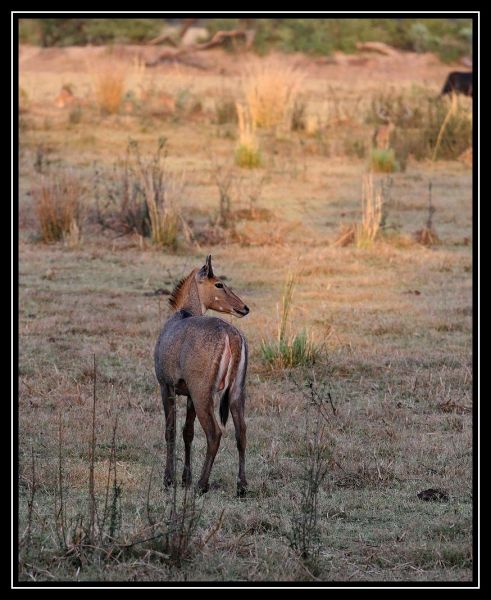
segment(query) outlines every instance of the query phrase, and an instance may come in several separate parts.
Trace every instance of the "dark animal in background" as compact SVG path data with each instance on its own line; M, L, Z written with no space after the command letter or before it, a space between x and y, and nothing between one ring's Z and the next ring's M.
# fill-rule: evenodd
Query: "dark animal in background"
M448 76L441 92L442 95L453 93L459 93L468 96L472 96L473 80L473 76L472 72L451 72Z

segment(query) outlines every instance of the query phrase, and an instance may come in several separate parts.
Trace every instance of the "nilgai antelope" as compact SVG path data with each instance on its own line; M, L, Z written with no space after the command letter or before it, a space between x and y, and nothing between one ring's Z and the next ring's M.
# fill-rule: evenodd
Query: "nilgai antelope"
M403 107L404 113L400 110L390 112L387 108L376 107L375 111L377 116L382 122L382 124L377 126L374 131L372 138L372 144L374 148L381 150L388 150L390 146L392 139L391 139L396 129L396 121L403 123L408 121L412 117L413 111L407 107Z
M467 96L472 96L473 81L472 72L456 72L450 72L441 91L441 95L456 93L460 93Z
M215 401L219 402L220 420L224 428L230 411L233 419L239 456L239 468L237 484L237 492L240 497L246 493L247 483L245 475L246 426L244 418L245 382L248 359L248 349L245 337L237 328L219 317L203 316L207 309L242 317L249 313L249 309L240 298L213 273L210 255L201 269L197 268L178 283L168 300L174 311L161 330L154 352L156 375L160 385L166 421L165 433L167 452L164 482L167 487L175 482L176 395L187 395L187 413L183 433L185 452L185 463L182 475L182 484L188 487L191 483L191 446L194 435L194 423L196 415L206 435L207 451L197 489L204 494L208 489L208 482L213 463L219 447L222 431L216 419L214 409Z

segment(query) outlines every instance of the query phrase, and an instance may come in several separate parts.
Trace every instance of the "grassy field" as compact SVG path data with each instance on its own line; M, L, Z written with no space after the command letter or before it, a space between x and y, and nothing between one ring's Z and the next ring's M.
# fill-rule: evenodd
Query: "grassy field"
M420 56L408 59L405 71L390 62L341 64L304 63L301 91L305 121L299 131L257 130L262 166L249 170L232 164L239 134L235 120L219 109L239 98L241 57L212 52L208 70L163 65L153 70L138 69L129 54L116 57L127 73L124 83L127 100L114 114L105 114L95 100L97 58L91 49L21 51L20 179L19 186L19 576L22 581L176 581L469 582L472 577L472 174L468 161L408 157L403 169L372 176L391 190L384 198L385 227L371 244L337 244L342 227L361 222L362 180L367 171L374 123L369 119L373 98L399 98L413 107L437 94L449 68L427 58L422 80ZM211 253L215 269L252 309L248 318L233 322L246 334L250 349L246 410L248 433L246 467L250 491L244 499L234 497L238 459L231 422L221 443L206 495L193 499L181 489L163 490L164 417L153 367L153 349L161 324L170 314L166 296L154 291L169 290ZM181 180L176 211L186 224L169 247L152 244L150 237L113 228L105 204L111 190L121 190L122 176L114 164L125 159L130 138L144 161L155 155L159 136L166 137L166 173ZM42 243L36 209L39 186L62 173L77 179L83 203L77 230L52 243ZM287 334L308 332L321 353L313 365L286 369L270 367L262 358L261 342L275 340L284 286L290 274L296 275ZM309 405L309 383L325 402L319 461L326 474L315 493L316 513L309 554L303 556L291 537L306 511L302 498L314 446L315 412ZM427 225L430 182L433 227L441 243L423 246L413 235ZM205 455L205 436L197 424L192 459L195 482ZM54 102L63 85L70 85L77 100L61 107ZM182 427L186 410L183 398L178 411L178 461L183 461ZM441 501L424 502L417 493L431 488L446 492ZM229 211L220 210L220 194L229 176ZM177 522L178 530L169 543L169 526ZM98 509L91 526L94 498ZM471 110L460 98L459 109ZM96 362L94 413L94 355Z

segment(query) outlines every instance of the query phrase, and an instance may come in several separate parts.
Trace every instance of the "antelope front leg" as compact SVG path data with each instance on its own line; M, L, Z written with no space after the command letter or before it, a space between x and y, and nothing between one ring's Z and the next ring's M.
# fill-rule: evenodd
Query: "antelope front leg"
M187 402L187 408L186 421L183 430L183 437L185 448L185 464L182 476L182 485L186 487L190 485L192 480L191 467L191 447L194 436L194 423L196 416L194 405L191 397L188 397Z
M168 385L161 385L161 392L164 409L166 423L165 436L167 448L166 465L164 476L164 484L168 487L174 484L175 476L175 450L176 428L176 417L175 396L174 391L170 389Z

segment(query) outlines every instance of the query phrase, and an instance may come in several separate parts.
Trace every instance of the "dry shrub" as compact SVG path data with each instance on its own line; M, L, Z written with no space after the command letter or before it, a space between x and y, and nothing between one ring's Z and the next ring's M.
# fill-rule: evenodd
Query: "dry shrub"
M176 248L178 235L182 224L185 236L190 232L184 225L178 203L184 193L186 185L184 174L178 175L168 173L165 169L164 164L165 155L164 150L166 139L160 138L156 152L150 160L144 161L139 152L138 145L134 143L134 150L136 157L136 169L149 217L152 242L157 245Z
M180 232L188 243L193 241L193 235L182 215L180 207L186 188L185 173L172 173L167 170L165 164L166 150L165 152L166 139L161 137L158 142L156 151L148 157L142 157L137 141L129 140L125 159L114 164L113 173L103 173L105 205L101 207L98 193L96 197L97 222L104 227L113 229L123 234L136 233L142 237L150 237L155 245L168 247L173 249L177 247Z
M295 105L300 89L303 77L297 68L277 59L262 59L264 60L251 63L246 67L242 79L242 86L246 104L249 110L252 120L257 127L269 128L280 126L290 131L292 125L292 121L295 111Z
M35 211L38 221L41 239L47 243L66 239L70 245L78 245L80 238L80 233L82 210L82 205L81 201L83 190L79 180L71 174L65 173L50 176L42 179L40 185L32 190L35 204Z
M119 111L123 99L125 87L126 74L123 66L117 63L101 63L96 68L90 67L92 78L95 98L96 102L102 113L109 114L113 114Z

